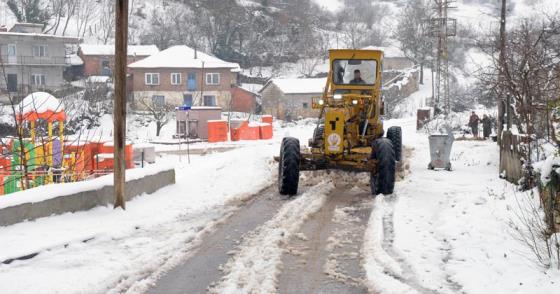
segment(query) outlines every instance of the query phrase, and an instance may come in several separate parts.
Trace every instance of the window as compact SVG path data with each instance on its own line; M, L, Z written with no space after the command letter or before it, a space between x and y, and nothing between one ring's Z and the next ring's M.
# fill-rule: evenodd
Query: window
M187 87L187 91L196 91L197 87L196 77L196 73L192 72L191 72L189 73L188 74Z
M304 102L303 104L303 108L305 109L309 108L309 107L308 103Z
M180 85L181 83L181 73L171 73L171 84L174 85Z
M14 44L8 44L7 49L7 56L16 56L16 45Z
M165 105L165 97L161 95L156 95L152 96L152 104L155 106L161 107Z
M35 45L37 46L33 46L32 51L33 49L33 56L36 57L46 57L47 55L47 46L45 45Z
M146 73L145 76L145 84L148 85L159 85L159 73Z
M192 94L184 94L183 97L183 104L184 106L188 106L188 107L192 106L193 102L193 98Z
M102 60L101 63L101 75L106 76L110 76L112 75L112 71L111 69L109 60Z
M219 85L220 83L220 74L218 73L207 73L206 76L206 84L209 85Z
M212 95L205 95L204 98L204 106L215 106L217 105L216 100L216 96Z
M7 62L11 64L13 64L17 63L17 54L16 45L14 44L8 44L7 47Z
M31 84L37 86L41 85L45 85L46 83L46 78L44 74L32 74L31 77Z
M18 90L18 78L17 74L7 74L7 90L10 92L17 92Z
M345 59L343 60L335 60L333 63L333 80L336 85L342 85L373 86L376 81L377 60Z

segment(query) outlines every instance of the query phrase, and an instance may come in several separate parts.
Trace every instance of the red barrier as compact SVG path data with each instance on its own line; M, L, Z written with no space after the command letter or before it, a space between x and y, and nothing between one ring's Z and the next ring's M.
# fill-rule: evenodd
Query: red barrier
M260 138L260 127L257 125L249 125L246 127L241 129L240 138L242 140L259 140Z
M273 122L273 117L270 115L263 115L261 118L261 122L264 123L272 124Z
M264 123L260 125L260 139L265 140L272 139L273 135L273 129L271 124Z
M227 141L227 132L228 130L227 121L223 120L209 120L208 123L208 142L222 142Z

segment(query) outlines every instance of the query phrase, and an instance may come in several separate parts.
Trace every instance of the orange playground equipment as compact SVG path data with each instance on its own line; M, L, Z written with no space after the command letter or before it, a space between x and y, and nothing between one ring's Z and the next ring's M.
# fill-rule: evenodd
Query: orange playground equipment
M68 140L64 134L67 117L63 103L49 93L41 92L36 92L25 97L16 109L17 133L15 137L3 138L2 151L0 158L0 195L8 194L46 184L79 181L110 173L113 168L113 151L112 142L73 140ZM132 144L128 143L125 150L126 156L127 168L133 168Z

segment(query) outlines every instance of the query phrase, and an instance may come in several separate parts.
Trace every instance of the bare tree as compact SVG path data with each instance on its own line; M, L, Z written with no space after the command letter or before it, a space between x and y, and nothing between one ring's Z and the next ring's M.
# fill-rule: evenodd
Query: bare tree
M546 268L551 268L555 267L560 270L560 239L558 234L553 234L549 226L543 217L539 203L539 197L532 191L521 194L521 196L515 192L516 207L513 208L513 216L509 219L509 224L513 237L521 243L532 254L534 258L529 258L532 260L536 259L538 264Z
M115 8L111 0L101 0L99 13L99 20L95 26L96 30L97 39L104 44L108 44L108 42L114 37L115 23Z
M156 124L156 136L160 136L161 129L172 119L172 111L175 107L171 105L166 103L160 103L156 101L152 101L146 97L139 99L142 106L146 111L146 112Z
M54 21L53 23L46 27L44 32L47 33L54 32L52 33L56 34L62 18L64 15L65 1L63 0L49 0L48 2L48 6L50 7Z
M429 19L431 15L431 9L427 0L413 0L408 2L399 19L399 23L394 34L395 38L400 42L401 49L407 58L420 65L420 84L423 84L423 73L424 65L428 62L433 53L432 46L432 40L434 39L429 36Z
M79 37L84 37L89 27L91 22L99 13L99 8L97 5L98 0L73 0L77 2L77 6L75 12L76 26L76 30Z

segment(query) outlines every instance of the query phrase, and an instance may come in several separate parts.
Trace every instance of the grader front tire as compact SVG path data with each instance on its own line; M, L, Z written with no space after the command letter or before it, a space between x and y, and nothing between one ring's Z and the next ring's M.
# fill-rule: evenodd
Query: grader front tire
M379 194L389 195L393 193L395 184L396 161L394 148L391 141L386 138L380 138L375 141L373 145L372 156L377 162L377 170L370 175L370 182L372 193L375 196Z
M281 147L278 178L279 193L282 195L296 195L297 193L299 181L299 166L301 158L299 139L288 137L283 139Z

